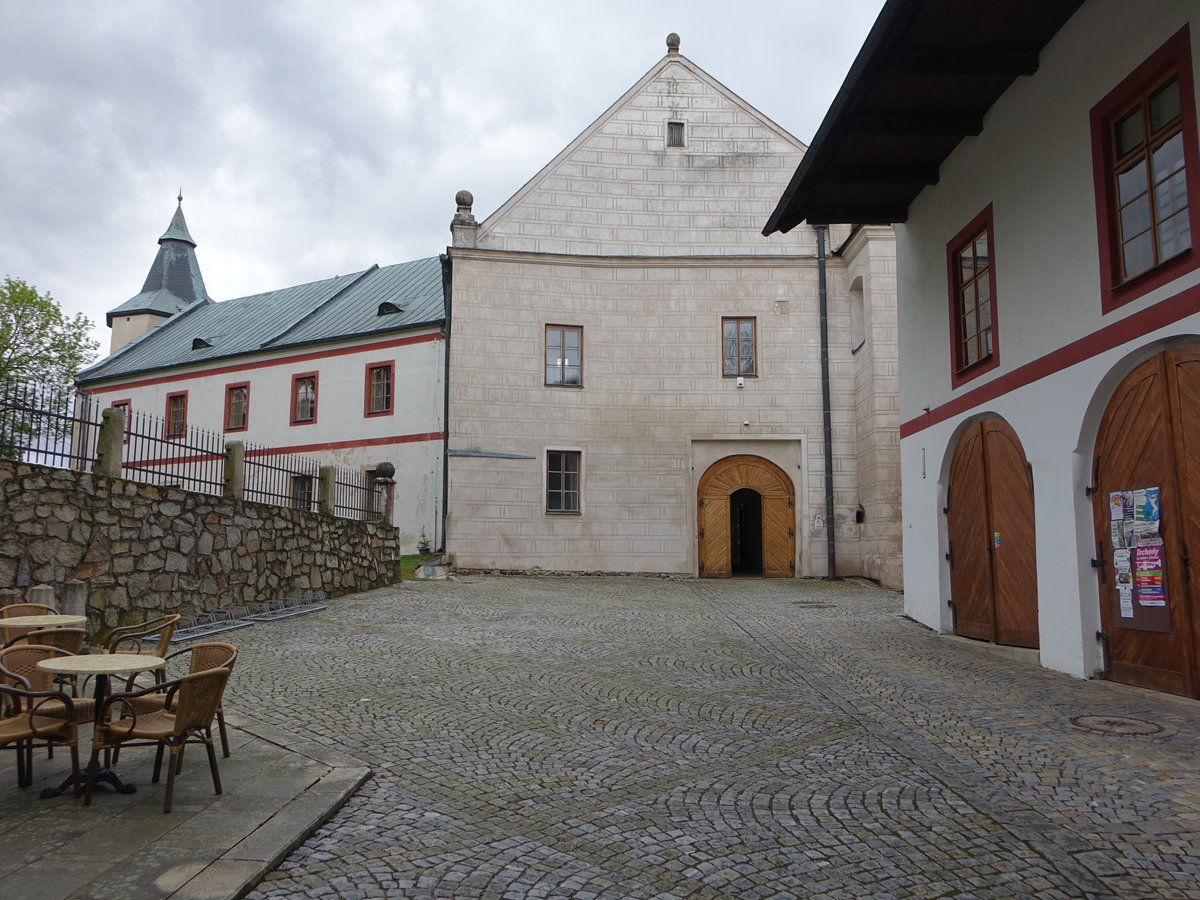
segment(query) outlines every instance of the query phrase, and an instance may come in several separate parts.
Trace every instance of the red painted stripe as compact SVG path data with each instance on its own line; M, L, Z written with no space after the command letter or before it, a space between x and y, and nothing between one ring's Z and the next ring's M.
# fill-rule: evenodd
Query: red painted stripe
M248 457L260 456L281 453L302 453L329 450L350 449L361 447L381 446L430 441L440 441L445 439L445 432L424 433L390 436L379 438L352 440L247 450L245 454Z
M953 399L944 404L901 424L900 435L905 438L992 400L1164 327L1200 312L1200 285L1197 285L1073 342Z
M243 372L255 369L286 365L365 352L369 352L403 346L443 340L441 332L421 335L349 347L317 351L275 359L235 364L181 374L168 375L111 385L85 388L89 394L99 394L146 386L151 386L197 378Z

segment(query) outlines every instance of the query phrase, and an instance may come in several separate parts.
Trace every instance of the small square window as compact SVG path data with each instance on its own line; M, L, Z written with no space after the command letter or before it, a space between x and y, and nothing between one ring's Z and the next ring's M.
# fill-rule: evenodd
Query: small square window
M670 148L683 148L685 145L685 123L681 121L667 121L667 135L666 146Z
M581 514L580 498L581 451L547 451L547 493L546 512L554 514Z
M552 386L582 387L582 352L583 330L582 326L547 325L545 344L545 385Z
M394 368L392 362L367 365L366 369L365 386L365 400L364 415L368 417L393 414L394 381Z
M227 385L225 401L225 414L224 431L229 432L246 430L248 426L249 383L244 383Z
M168 438L181 438L185 436L187 425L186 421L187 413L187 392L179 392L167 395L164 435Z
M313 505L314 491L314 477L307 475L293 475L291 481L291 496L293 508L310 511Z
M756 319L752 317L723 317L722 322L722 370L724 376L755 376L757 372L756 347Z
M317 410L317 373L305 373L292 376L291 424L310 424L316 422Z

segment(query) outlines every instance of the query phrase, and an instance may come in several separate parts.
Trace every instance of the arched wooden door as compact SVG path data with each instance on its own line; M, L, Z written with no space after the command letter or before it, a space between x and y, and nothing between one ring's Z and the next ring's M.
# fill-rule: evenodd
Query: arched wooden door
M1033 647L1039 646L1033 485L1031 471L1017 435L1004 419L993 418L975 423L962 435L951 463L946 507L955 634L1016 646Z
M762 572L765 577L789 577L795 574L794 488L791 481L781 468L766 459L749 455L734 455L715 462L701 477L698 489L698 542L699 572L702 577L728 577L732 574L731 553L730 498L736 491L746 489L757 492L761 497Z
M1102 626L1108 638L1108 677L1113 680L1192 697L1200 691L1200 613L1193 609L1200 595L1200 560L1191 565L1188 549L1200 551L1200 344L1168 351L1138 366L1117 388L1102 419L1095 449L1093 511L1098 559L1104 559L1099 585Z

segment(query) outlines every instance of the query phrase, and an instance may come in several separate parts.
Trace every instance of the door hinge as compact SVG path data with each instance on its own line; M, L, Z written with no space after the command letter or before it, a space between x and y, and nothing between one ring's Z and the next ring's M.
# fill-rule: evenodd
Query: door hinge
M1089 497L1094 493L1098 492L1099 488L1098 480L1099 476L1100 456L1094 456L1091 484L1085 488L1085 496Z
M702 509L705 505L705 501L702 497L698 502L698 507Z
M1099 569L1100 576L1102 584L1106 584L1106 560L1104 556L1104 550L1103 541L1097 541L1097 558L1090 559L1090 563L1093 568Z
M704 570L705 566L704 562L701 561L699 564L699 571L702 573Z
M793 498L789 497L787 500L787 508L792 509L794 506L794 502Z
M948 542L948 551L945 555L945 558L949 565L952 570L953 564L954 559L952 542Z
M1190 559L1186 545L1182 549L1181 557L1184 571L1184 576L1185 580L1190 580Z
M794 530L791 526L790 528L789 526L788 533L789 538L795 537L794 536Z
M795 561L793 560L789 562L789 567L790 571L794 574L796 567Z
M698 538L702 539L705 535L705 531L704 529L700 529L698 533Z

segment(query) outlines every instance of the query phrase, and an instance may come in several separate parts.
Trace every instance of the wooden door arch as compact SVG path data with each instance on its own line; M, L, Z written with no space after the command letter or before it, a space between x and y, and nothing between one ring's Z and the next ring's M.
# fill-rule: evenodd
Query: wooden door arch
M790 577L795 575L795 496L792 481L779 466L763 458L745 453L724 458L712 464L701 477L698 488L698 556L700 577L729 577L732 573L730 545L730 498L737 490L748 489L756 492L762 497L762 570L764 577Z
M1200 612L1193 609L1200 595L1200 565L1189 564L1188 548L1200 548L1200 343L1165 351L1136 367L1119 385L1105 409L1098 432L1093 461L1093 517L1098 558L1103 560L1099 585L1101 621L1107 640L1108 679L1191 697L1200 696ZM1158 544L1127 528L1113 533L1113 494L1155 487L1159 488ZM1144 546L1159 563L1161 593L1144 590L1153 585L1152 562L1137 551ZM1118 568L1122 549L1129 551L1130 563L1123 574ZM1122 596L1122 577L1133 587Z
M956 446L949 473L946 507L954 630L956 634L1013 646L1039 647L1033 482L1031 470L1017 434L1005 420L994 416L975 423L964 432Z

